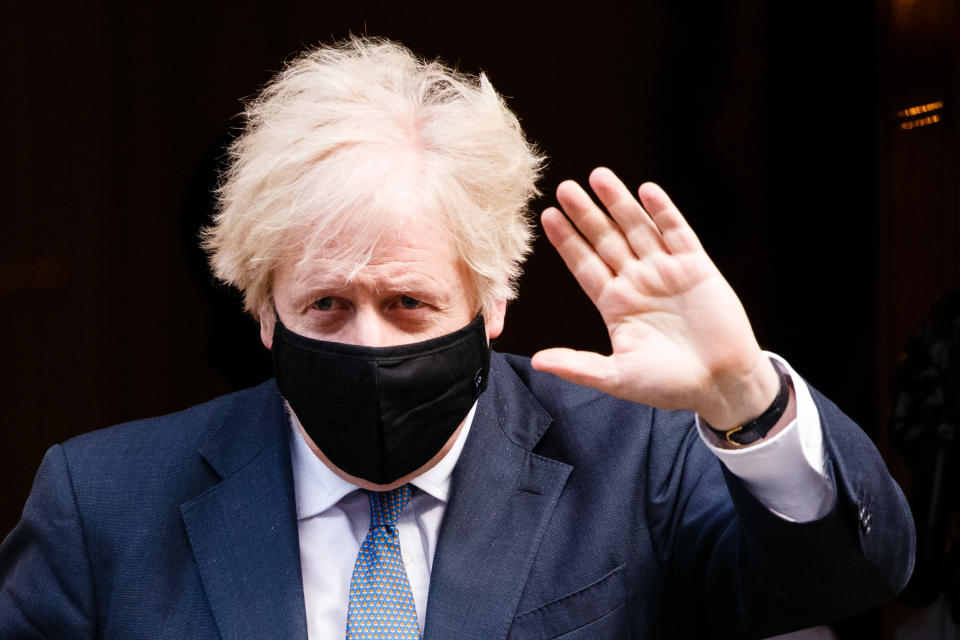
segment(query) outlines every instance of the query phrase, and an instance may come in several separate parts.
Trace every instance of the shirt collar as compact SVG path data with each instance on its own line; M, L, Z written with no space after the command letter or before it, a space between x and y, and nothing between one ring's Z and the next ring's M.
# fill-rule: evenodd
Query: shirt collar
M298 520L303 520L319 514L331 508L346 496L360 488L335 474L313 453L291 415L290 426L293 431L291 442L291 455ZM461 454L477 408L475 402L466 417L455 442L448 453L433 467L410 481L412 485L443 503L448 503L452 473Z

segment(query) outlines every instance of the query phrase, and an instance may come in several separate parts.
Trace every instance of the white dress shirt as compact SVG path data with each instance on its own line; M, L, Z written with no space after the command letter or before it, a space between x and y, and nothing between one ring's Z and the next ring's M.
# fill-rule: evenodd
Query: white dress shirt
M345 633L350 580L360 546L369 529L369 500L357 488L335 474L313 454L296 425L292 422L291 452L297 509L301 564L309 639L314 640L343 637ZM833 502L834 489L825 471L825 461L819 417L809 391L802 381L781 358L792 379L797 401L797 419L771 439L745 449L729 450L715 446L716 437L697 422L701 436L710 448L732 472L741 477L750 491L771 511L788 520L809 521L826 514ZM476 409L474 404L453 447L437 465L411 481L414 488L411 500L400 515L397 526L402 556L414 598L421 634L424 624L432 562L441 523L448 501L452 473L464 446Z

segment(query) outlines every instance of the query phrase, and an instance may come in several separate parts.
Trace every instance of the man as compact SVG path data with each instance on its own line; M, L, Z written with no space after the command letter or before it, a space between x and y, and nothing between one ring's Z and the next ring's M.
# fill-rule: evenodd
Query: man
M914 532L905 501L865 435L781 361L760 351L738 300L663 190L645 183L635 198L610 170L595 169L589 183L608 214L575 182L563 182L542 220L546 234L601 313L611 334L612 356L551 349L526 359L489 352L488 342L499 334L532 233L525 212L542 162L490 84L417 59L386 40L353 39L297 58L251 103L221 188L221 211L205 236L215 274L241 289L274 361L276 380L170 416L127 424L77 438L48 451L21 520L0 549L0 634L5 638L478 638L760 637L853 613L897 593L911 573Z

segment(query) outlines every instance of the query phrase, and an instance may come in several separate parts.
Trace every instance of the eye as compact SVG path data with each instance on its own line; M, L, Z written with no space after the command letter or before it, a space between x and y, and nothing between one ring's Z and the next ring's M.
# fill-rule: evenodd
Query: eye
M409 296L404 295L400 297L400 302L401 306L405 309L414 309L419 308L422 304L420 301Z
M313 303L313 307L318 310L323 311L331 310L333 306L334 301L332 297L327 296L322 298L318 300Z

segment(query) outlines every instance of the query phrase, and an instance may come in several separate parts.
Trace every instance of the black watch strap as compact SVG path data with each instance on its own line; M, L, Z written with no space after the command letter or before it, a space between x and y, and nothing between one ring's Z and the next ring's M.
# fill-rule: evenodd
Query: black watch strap
M703 423L718 437L738 446L743 446L753 443L762 438L773 428L785 412L789 402L790 392L790 385L787 373L779 362L771 358L772 363L777 373L779 381L779 386L777 394L772 404L758 417L750 421L726 431L715 429L703 420Z

